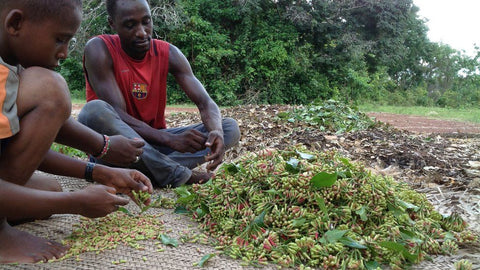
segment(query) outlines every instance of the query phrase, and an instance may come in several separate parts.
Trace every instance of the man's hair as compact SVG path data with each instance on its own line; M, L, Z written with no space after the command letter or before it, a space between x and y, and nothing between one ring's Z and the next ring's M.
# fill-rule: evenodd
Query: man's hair
M0 11L1 11L7 8L19 8L23 9L27 16L32 20L39 21L56 17L60 17L64 11L68 8L82 8L82 0L0 0Z
M109 16L109 17L113 19L116 13L117 4L116 6L116 4L118 0L106 0L106 7L107 13ZM149 2L148 0L144 0L148 3L146 4L149 4Z

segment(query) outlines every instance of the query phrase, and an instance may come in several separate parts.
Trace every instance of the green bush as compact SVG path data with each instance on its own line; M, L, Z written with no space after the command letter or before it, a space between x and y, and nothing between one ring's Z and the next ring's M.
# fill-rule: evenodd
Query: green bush
M83 94L85 89L85 81L84 76L83 67L81 62L74 58L67 58L61 62L60 67L58 71L64 77L68 84L71 94L76 97Z

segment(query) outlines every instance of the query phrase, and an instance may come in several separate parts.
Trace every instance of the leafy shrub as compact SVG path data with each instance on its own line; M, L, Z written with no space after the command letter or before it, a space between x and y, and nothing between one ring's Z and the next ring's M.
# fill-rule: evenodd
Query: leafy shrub
M78 92L83 93L85 89L85 82L83 68L82 63L74 58L67 58L60 63L59 73L64 77L68 84L70 92L74 95L78 95L79 94L74 92Z
M291 122L298 121L306 123L321 130L339 133L368 129L374 126L375 122L365 114L361 112L355 107L350 107L343 103L333 100L329 100L325 101L316 101L309 105L296 108L291 112L281 116Z

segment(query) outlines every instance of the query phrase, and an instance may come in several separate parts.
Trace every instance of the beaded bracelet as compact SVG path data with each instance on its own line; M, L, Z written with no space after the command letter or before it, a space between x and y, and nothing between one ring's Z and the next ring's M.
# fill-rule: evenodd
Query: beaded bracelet
M84 176L87 182L93 182L93 170L95 166L95 163L89 162L88 162L86 166Z
M110 139L108 135L103 135L104 139L104 143L102 151L97 155L93 155L94 158L100 159L104 157L107 153L110 147Z

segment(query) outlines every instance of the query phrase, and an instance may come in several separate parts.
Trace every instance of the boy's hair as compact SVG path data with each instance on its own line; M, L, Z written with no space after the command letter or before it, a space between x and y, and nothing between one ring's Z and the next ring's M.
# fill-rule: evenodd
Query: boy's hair
M25 13L29 18L30 20L39 21L52 18L56 18L60 17L66 8L82 8L82 0L0 0L0 11L9 8L19 8L23 9Z
M109 16L109 17L113 19L115 15L116 11L116 6L117 0L106 0L106 7L107 13ZM149 4L149 2L148 0L144 0L148 3L146 4Z

